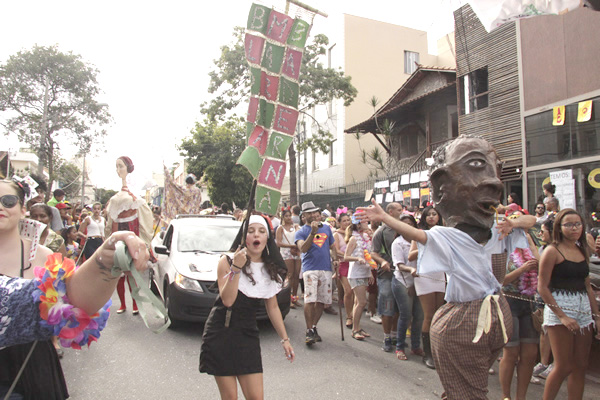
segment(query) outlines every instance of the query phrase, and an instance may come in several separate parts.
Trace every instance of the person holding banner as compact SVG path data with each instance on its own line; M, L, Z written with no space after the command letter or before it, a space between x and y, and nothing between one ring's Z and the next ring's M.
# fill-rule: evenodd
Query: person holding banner
M282 286L286 268L266 219L259 215L251 215L248 221L244 222L237 237L232 246L232 251L236 249L232 260L229 256L223 256L219 261L217 273L219 294L207 320L202 338L199 371L214 376L222 399L237 399L237 387L238 381L246 399L260 399L264 398L263 387L263 374L260 345L256 320L256 313L263 298L270 321L280 337L286 358L291 362L296 358L286 330L276 297ZM247 233L242 247L242 236L246 225Z

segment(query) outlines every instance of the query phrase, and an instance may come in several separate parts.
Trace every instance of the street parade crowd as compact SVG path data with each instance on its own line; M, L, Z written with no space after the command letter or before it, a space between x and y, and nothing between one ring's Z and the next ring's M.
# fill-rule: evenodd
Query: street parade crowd
M171 215L182 211L201 214L229 214L243 223L229 254L222 257L217 270L219 295L204 327L199 370L214 376L222 398L237 398L238 381L245 398L263 398L263 379L256 311L262 298L289 362L296 358L275 297L287 280L291 288L291 307L303 311L306 325L305 346L323 346L318 327L323 313L338 314L354 340L363 341L372 335L361 321L368 317L383 329L382 351L394 354L399 362L420 356L425 367L436 370L444 388L443 399L485 399L493 363L500 358L498 374L504 398L526 399L528 386L545 378L544 399L554 399L565 379L570 399L582 399L590 349L600 318L598 310L598 288L592 288L589 273L590 256L600 253L597 220L571 209L561 209L550 183L532 212L523 208L516 193L509 193L506 204L500 204L503 187L497 176L497 155L491 146L480 138L464 136L436 153L430 175L431 201L413 207L393 202L383 208L376 203L353 210L343 205L319 207L312 202L282 208L278 214L269 216L224 205L202 209L194 175L188 176L187 185L163 207L151 207L128 190L126 176L135 169L128 156L117 159L116 168L123 185L107 204L94 203L84 206L69 203L61 189L53 191L51 201L44 202L46 186L41 182L30 196L28 185L18 179L0 181L0 296L0 395L26 399L66 399L68 392L60 364L61 347L79 348L98 339L107 321L111 295L116 287L120 302L117 314L126 312L125 283L127 269L113 263L113 255L123 241L136 269L144 270L153 256L148 246L152 237L165 228ZM131 311L136 316L139 311L134 299ZM516 371L516 391L510 392Z

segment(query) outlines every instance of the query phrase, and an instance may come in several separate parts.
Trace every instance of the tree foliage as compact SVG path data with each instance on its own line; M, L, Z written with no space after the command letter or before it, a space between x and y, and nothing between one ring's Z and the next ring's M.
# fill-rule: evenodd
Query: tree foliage
M80 167L72 163L59 160L58 164L56 180L57 180L60 188L65 191L66 197L69 201L75 201L81 198L81 187L82 179Z
M8 59L6 63L0 66L0 111L4 115L6 133L16 133L21 141L27 142L38 155L40 166L37 173L41 175L42 167L47 167L52 181L55 177L55 161L60 152L60 145L68 143L74 145L83 152L88 152L92 144L102 138L106 132L100 128L110 121L110 115L105 105L97 102L96 98L101 92L96 78L98 71L92 66L85 63L79 55L60 52L56 46L47 47L35 46L30 50L19 52Z
M201 110L209 120L225 120L229 118L242 120L235 112L238 106L249 99L250 85L251 80L248 65L245 57L244 38L244 27L235 27L233 35L234 39L233 43L221 47L221 57L214 61L215 69L209 73L210 79L209 92L216 95L211 101L203 104ZM305 47L302 62L299 79L299 111L310 118L313 118L307 111L312 107L325 104L336 99L342 99L345 106L351 105L358 92L351 82L351 77L345 75L343 71L325 67L322 62L322 57L327 54L329 40L326 35L318 34L309 38L309 44ZM333 137L325 124L321 125L318 121L314 121L318 127L318 135L306 138L301 142L297 141L290 148L290 193L292 202L296 202L296 182L295 147L300 151L310 148L314 151L328 153Z
M213 204L219 205L225 202L231 205L233 201L239 206L245 206L248 200L252 181L252 177L245 167L235 163L246 146L246 136L244 127L240 122L230 121L222 123L208 119L201 123L197 123L191 133L191 137L183 140L180 149L188 161L188 172L201 176L207 184L209 195Z
M97 188L96 191L96 200L105 206L112 196L113 196L119 192L115 190L101 188Z

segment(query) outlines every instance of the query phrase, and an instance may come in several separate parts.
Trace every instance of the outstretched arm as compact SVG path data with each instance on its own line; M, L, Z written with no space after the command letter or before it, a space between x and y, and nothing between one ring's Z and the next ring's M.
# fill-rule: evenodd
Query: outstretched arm
M111 235L94 254L91 258L81 265L66 282L67 294L71 303L75 306L82 309L90 315L95 314L110 298L115 289L118 278L111 275L116 242L124 241L133 259L135 268L140 271L147 269L147 262L149 258L149 254L144 242L132 232L120 231Z
M367 219L368 221L383 222L393 229L407 240L413 240L423 244L425 244L427 240L427 236L425 232L411 226L396 219L387 213L376 203L375 199L372 199L372 205L368 207L358 207L357 210L356 217L360 220Z

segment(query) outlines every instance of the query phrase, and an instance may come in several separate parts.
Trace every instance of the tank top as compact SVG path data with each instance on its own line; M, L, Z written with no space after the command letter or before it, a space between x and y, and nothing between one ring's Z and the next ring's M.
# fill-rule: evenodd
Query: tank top
M286 243L287 244L293 245L295 242L295 237L296 231L295 227L292 231L288 231L283 225L281 225L283 232L284 240Z
M105 221L103 217L101 217L100 222L95 221L91 216L87 218L91 219L90 220L87 227L87 236L89 237L93 237L102 236L102 232L104 232L105 228Z
M566 259L562 253L555 247L564 259L561 263L556 264L553 269L549 286L549 289L554 292L577 293L586 292L585 280L589 274L589 266L585 260L578 262L574 262Z

